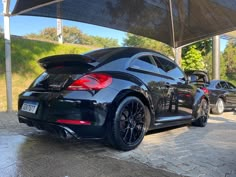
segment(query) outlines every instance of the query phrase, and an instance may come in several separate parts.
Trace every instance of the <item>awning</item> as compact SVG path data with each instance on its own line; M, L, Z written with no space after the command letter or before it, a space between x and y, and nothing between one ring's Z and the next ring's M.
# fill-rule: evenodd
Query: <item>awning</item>
M16 5L12 14L15 15L19 14L24 15L38 16L58 18L87 23L106 27L120 30L147 37L166 43L173 47L178 47L203 39L227 32L235 30L236 24L236 0L155 0L66 0L62 1L54 0L18 0Z

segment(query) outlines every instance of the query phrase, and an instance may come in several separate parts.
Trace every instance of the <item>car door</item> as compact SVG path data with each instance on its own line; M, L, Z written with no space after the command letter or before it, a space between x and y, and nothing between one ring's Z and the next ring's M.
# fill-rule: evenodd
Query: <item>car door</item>
M155 62L150 54L144 53L142 53L135 56L134 57L131 62L128 68L128 72L140 79L143 83L145 83L151 96L154 112L155 110L155 115L159 115L163 113L165 109L164 100L164 95L163 90L164 84L163 77L166 77L162 75L161 75L159 70Z
M167 88L168 92L166 92L167 96L170 91L171 93L170 104L170 108L167 113L166 115L169 116L175 117L179 119L187 119L191 118L192 112L192 107L194 100L194 94L196 90L196 87L187 84L186 79L186 77L183 71L172 61L164 56L160 55L161 56L156 56L156 61L159 61L163 68L167 77L171 79L165 79L165 86L169 88Z
M236 87L232 84L228 82L226 82L227 84L227 88L228 94L226 96L227 103L230 105L236 105Z
M209 97L211 102L211 104L216 104L216 103L218 99L218 98L222 97L220 98L224 98L224 92L225 94L224 88L222 88L220 81L216 81L216 83L212 81L211 82L210 87L208 87L210 93Z
M224 81L220 81L221 89L220 88L220 93L224 98L225 107L226 105L227 107L230 103L229 99L230 99L229 95L229 91L227 83Z

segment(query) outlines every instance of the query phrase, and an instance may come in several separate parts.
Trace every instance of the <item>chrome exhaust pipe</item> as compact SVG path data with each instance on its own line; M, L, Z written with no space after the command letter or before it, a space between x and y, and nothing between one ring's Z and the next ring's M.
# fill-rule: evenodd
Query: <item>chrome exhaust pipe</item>
M79 139L74 131L73 132L70 128L66 127L60 126L59 134L61 138L66 139L71 139L73 137L77 139Z
M67 134L65 130L63 129L59 129L58 133L60 138L65 139L67 139Z

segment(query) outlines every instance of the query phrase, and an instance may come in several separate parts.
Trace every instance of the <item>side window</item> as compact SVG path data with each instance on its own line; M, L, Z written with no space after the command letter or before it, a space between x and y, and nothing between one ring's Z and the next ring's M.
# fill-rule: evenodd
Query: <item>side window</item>
M221 89L221 84L219 82L216 86L217 89Z
M222 81L220 83L223 89L228 89L228 86L226 82Z
M150 72L154 72L158 73L159 71L156 65L151 57L152 56L142 56L136 59L131 63L131 67L133 68L142 70Z
M229 90L230 89L235 89L236 87L232 84L228 82L227 82Z
M163 66L162 65L159 60L157 56L151 56L153 57L158 68L159 68L160 74L166 75L166 73Z
M172 62L167 59L160 57L158 57L158 59L163 67L164 71L168 74L167 75L173 78L178 79L185 80L185 76L183 72L176 64Z

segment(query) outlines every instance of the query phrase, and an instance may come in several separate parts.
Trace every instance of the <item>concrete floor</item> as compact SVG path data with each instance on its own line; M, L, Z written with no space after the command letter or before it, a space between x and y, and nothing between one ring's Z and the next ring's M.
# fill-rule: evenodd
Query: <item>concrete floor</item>
M211 115L208 125L204 128L185 126L162 131L157 131L145 136L144 140L140 146L133 151L125 152L121 152L113 149L106 145L103 141L86 140L62 140L49 135L45 132L34 129L18 123L15 113L0 113L0 177L17 176L27 177L36 176L67 176L71 177L76 176L87 177L102 176L106 177L110 176L114 177L123 176L135 177L142 176L189 176L220 176L236 177L236 112L227 112L220 116Z

